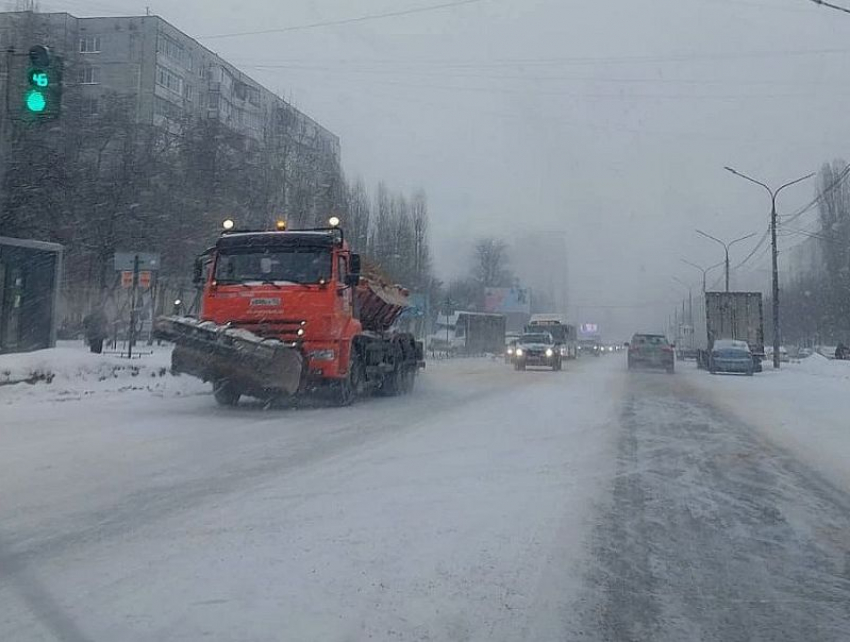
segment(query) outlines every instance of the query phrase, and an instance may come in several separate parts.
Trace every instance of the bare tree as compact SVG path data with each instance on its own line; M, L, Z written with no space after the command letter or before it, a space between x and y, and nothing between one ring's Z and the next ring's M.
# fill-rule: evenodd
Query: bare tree
M371 213L371 207L367 191L363 180L358 178L347 190L347 207L346 226L352 246L358 251L366 251L368 248Z
M503 240L491 237L485 237L476 241L473 252L473 275L482 288L493 287L507 287L513 284L513 276L509 266L508 246Z
M424 190L418 190L413 196L411 206L411 216L413 236L413 270L418 281L417 285L421 287L426 284L422 279L429 279L431 272L431 260L429 238L429 218L427 198Z

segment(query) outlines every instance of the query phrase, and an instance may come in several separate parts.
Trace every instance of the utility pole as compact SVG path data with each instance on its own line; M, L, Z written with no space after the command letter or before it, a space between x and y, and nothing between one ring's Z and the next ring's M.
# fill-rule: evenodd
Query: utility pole
M733 240L727 243L698 229L695 231L701 235L722 245L725 252L725 291L730 292L730 271L729 248L736 243L751 238L757 234L753 233Z
M775 369L780 369L780 317L777 234L778 216L776 206L776 200L779 193L784 189L816 175L811 173L784 184L774 190L764 183L763 183L728 166L724 168L733 174L762 187L767 191L771 198L771 215L770 222L772 249L772 292L773 314L773 364Z

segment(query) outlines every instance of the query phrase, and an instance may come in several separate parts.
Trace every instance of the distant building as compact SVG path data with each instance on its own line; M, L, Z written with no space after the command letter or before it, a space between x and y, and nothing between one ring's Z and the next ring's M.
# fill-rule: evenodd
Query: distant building
M783 272L792 278L799 278L821 274L825 270L823 253L820 239L808 238L781 252L780 265Z
M569 312L568 252L566 232L554 230L548 231L533 231L518 235L513 242L511 250L511 265L520 282L531 289L531 312Z

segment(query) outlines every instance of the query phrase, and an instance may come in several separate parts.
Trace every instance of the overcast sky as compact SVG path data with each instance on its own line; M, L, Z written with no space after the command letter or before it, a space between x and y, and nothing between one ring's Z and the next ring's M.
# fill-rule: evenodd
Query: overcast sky
M824 161L846 156L850 135L850 16L817 6L807 0L485 0L433 11L329 27L225 38L207 36L283 28L445 3L437 0L41 0L42 10L67 10L79 16L144 13L146 6L285 96L340 136L346 173L373 183L382 178L396 189L426 188L431 202L434 247L440 275L446 278L465 269L470 237L488 232L508 238L520 230L565 230L569 243L570 295L584 321L603 316L623 336L631 327L662 327L671 305L629 307L640 303L675 301L683 291L671 276L698 284L700 274L679 262L682 256L704 265L722 259L722 249L695 235L695 226L727 239L766 229L770 204L764 191L722 170L730 164L767 182L780 183L817 169ZM788 213L813 198L813 183L786 192L779 206ZM763 278L768 256L750 262L740 281ZM753 246L746 241L735 252L742 259ZM791 235L781 240L786 247L805 238ZM815 219L810 215L796 222L803 229Z

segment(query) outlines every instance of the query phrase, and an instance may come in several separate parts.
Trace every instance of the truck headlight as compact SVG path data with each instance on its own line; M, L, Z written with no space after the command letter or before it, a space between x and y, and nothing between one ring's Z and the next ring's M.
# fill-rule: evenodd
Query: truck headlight
M519 348L517 348L516 351L516 356L518 356L518 357L523 355L523 350Z
M553 350L551 348L547 348L545 352L545 355L548 357L552 357L554 354Z
M331 349L326 350L319 350L311 352L309 355L312 360L319 361L333 361L335 358L335 351Z
M568 356L568 349L565 347L561 347L560 350L560 356Z
M510 355L514 354L514 349L512 348L508 348L507 350L507 354Z

